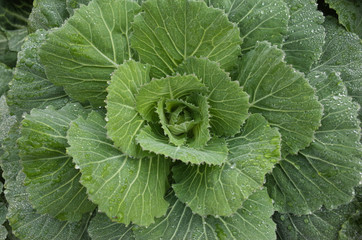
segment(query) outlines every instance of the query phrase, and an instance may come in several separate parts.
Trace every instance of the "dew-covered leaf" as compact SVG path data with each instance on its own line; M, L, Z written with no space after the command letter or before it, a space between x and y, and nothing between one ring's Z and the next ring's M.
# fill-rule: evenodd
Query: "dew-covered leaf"
M281 44L284 36L287 32L287 28L289 16L288 8L283 0L257 0L259 1L251 0L204 0L207 4L220 9L224 9L229 20L237 24L240 30L240 36L243 42L241 46L242 51L253 49L257 41L267 41L273 44Z
M20 151L20 155L26 176L25 184L29 193L29 198L35 209L40 213L47 213L61 220L80 221L82 214L92 211L95 207L88 199L85 188L79 182L81 173L76 169L71 157L66 154L66 147L68 147L66 135L70 122L78 117L78 115L85 115L85 112L81 106L77 104L69 104L59 110L55 110L52 106L44 110L34 109L31 111L30 115L26 115L22 123L21 137L18 141Z
M280 158L280 135L276 129L271 128L265 119L261 115L257 114L249 117L241 133L227 140L229 151L227 162L221 166L217 166L201 165L197 166L180 163L173 167L172 171L175 182L173 188L178 199L191 208L193 212L203 216L210 215L216 215L225 216L230 215L237 211L248 197L257 190L261 188L264 183L264 177L266 173L270 172L275 164Z
M143 12L135 18L133 25L134 33L131 39L131 45L138 53L142 61L152 65L151 74L155 77L163 77L175 72L176 67L189 56L206 57L221 64L222 69L229 69L233 67L240 51L240 41L238 28L229 22L225 14L219 9L208 8L204 2L199 1L177 0L150 0L142 4Z
M140 7L136 2L129 0L94 0L87 6L83 5L61 27L50 32L47 39L40 49L40 53L41 61L44 65L48 77L50 81L57 85L63 86L70 97L81 102L89 102L94 106L101 106L105 105L106 92L107 82L110 78L111 73L125 60L131 58L131 52L128 39L130 32L131 23L135 14L139 12Z
M273 213L273 209L272 204L265 190L259 190L253 194L233 216L229 217L217 217L209 216L204 218L196 214L192 213L191 209L181 202L171 193L168 197L170 204L167 214L163 217L156 220L156 223L146 228L134 227L136 239L143 239L156 240L160 239L177 240L181 236L185 239L216 240L225 240L229 239L240 240L266 240L275 239L275 225L270 217Z
M127 61L114 72L111 78L111 83L107 89L108 93L107 98L107 115L108 121L106 126L109 137L114 141L114 145L120 148L120 150L130 156L137 157L144 155L143 151L135 141L135 137L139 131L144 125L145 120L141 117L136 109L136 96L138 93L140 87L150 82L149 75L150 66L133 61Z
M358 207L356 203L349 203L351 204L343 205L336 209L331 210L327 210L324 208L313 213L307 215L303 215L299 216L291 214L281 214L277 212L274 214L273 219L277 224L277 234L280 240L299 239L308 239L331 240L344 239L338 237L339 232L341 229L343 224L357 211ZM355 239L357 240L359 238L345 238L349 240Z
M63 23L69 16L69 14L66 8L66 0L36 0L33 5L32 12L30 13L28 22L29 26L29 29L32 33L38 29L43 29L48 30L55 27L60 27Z
M362 37L362 5L360 1L358 0L327 0L325 1L329 6L329 7L335 10L338 15L338 19L339 23L343 25L348 31L356 33L361 39Z
M159 131L156 130L149 126L147 126L140 130L140 133L136 136L136 140L141 146L143 150L146 150L157 154L161 154L172 159L176 160L180 160L184 162L184 163L201 164L203 163L215 165L220 165L227 160L228 150L227 145L225 139L216 137L211 139L207 144L207 145L201 148L194 148L186 145L178 146L169 143L169 138L165 136Z
M358 185L361 180L362 163L361 158L362 148L360 142L360 129L357 114L359 107L348 95L343 83L336 73L327 74L319 72L314 72L308 75L311 84L317 89L317 94L324 107L324 115L322 119L321 126L316 132L314 142L307 148L299 152L298 156L288 156L274 169L272 174L267 179L268 190L270 195L275 201L275 209L283 213L287 212L297 214L307 214L319 209L324 205L328 210L351 201L354 194L354 187Z
M319 127L322 113L322 106L317 100L314 89L309 84L302 73L298 72L284 62L285 55L282 51L266 42L261 42L256 45L256 48L242 57L238 79L243 88L250 96L250 111L253 113L261 113L273 127L277 127L282 135L282 153L296 153L300 150L308 146L312 141L315 130Z
M208 59L202 58L202 59L191 57L181 64L177 70L181 74L195 74L198 79L206 86L208 91L206 95L208 97L207 101L209 105L211 132L218 135L231 136L239 132L241 127L248 115L248 110L249 106L248 99L248 95L241 89L237 81L231 81L230 77L220 67L216 62L209 61Z
M112 222L110 218L106 215L104 213L98 212L95 217L91 220L88 228L88 232L92 240L134 240L134 235L132 229L132 225L127 226L123 225L125 224Z
M309 72L312 64L317 61L322 53L322 48L324 44L325 34L324 28L321 24L323 23L324 19L322 12L318 11L316 2L314 0L310 1L300 0L285 0L290 10L291 15L288 24L288 31L283 41L282 48L286 54L286 62L293 65L294 68L305 73Z
M349 97L350 96L361 105L362 105L362 54L362 46L361 39L356 35L345 30L342 26L338 25L337 20L327 16L324 25L326 32L326 42L324 46L322 55L320 59L313 67L312 71L339 72L341 77L347 88Z
M7 218L15 236L23 240L47 240L51 239L58 240L89 240L89 237L86 231L90 218L90 214L85 214L80 222L72 223L65 221L60 221L45 214L41 215L37 214L35 209L33 209L29 199L29 195L26 191L26 187L24 186L25 174L21 171L22 167L18 155L18 149L15 141L20 137L20 133L19 124L15 124L10 131L9 136L4 143L5 153L2 157L1 166L3 173L2 175L5 180L5 196L8 202L8 213Z
M70 146L68 151L82 174L81 178L81 182L87 189L88 196L94 203L98 204L98 209L108 215L113 221L128 224L131 222L141 226L146 226L154 222L154 217L160 217L165 214L168 204L164 199L168 179L167 178L169 171L169 160L159 156L155 156L139 159L133 159L125 155L113 146L112 142L107 138L105 126L106 122L100 114L96 112L91 112L86 120L81 117L74 121L72 123L67 136Z
M11 82L11 86L7 96L11 113L20 116L25 112L29 113L32 108L43 108L49 105L53 105L55 108L59 108L65 105L69 100L62 87L55 86L53 83L49 82L45 73L43 66L40 62L39 56L37 51L46 38L47 32L43 30L38 31L29 35L18 55L18 61L14 73L14 77Z

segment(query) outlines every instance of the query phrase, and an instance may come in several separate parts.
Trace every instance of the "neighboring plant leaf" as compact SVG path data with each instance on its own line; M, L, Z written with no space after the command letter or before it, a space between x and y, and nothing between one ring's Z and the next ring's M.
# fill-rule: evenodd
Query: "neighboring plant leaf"
M136 17L132 25L134 30L131 40L131 45L138 53L142 61L152 65L151 76L160 78L175 72L175 68L184 60L189 56L206 57L213 61L220 62L222 69L230 69L234 66L240 51L240 41L238 28L228 21L227 17L218 9L208 8L204 2L197 1L177 0L172 1L166 0L150 0L142 3L143 12Z
M280 240L299 239L307 239L330 240L338 240L338 233L341 228L343 223L348 220L351 215L356 212L356 205L352 203L351 204L345 205L333 210L322 209L308 215L299 216L291 214L281 214L277 212L274 214L273 218L277 225L277 234ZM357 238L348 238L349 240L354 239L359 239Z
M40 49L40 57L50 81L57 85L63 86L70 97L81 102L89 102L94 106L104 106L105 104L107 81L110 80L110 74L125 60L131 58L131 52L128 39L130 28L134 15L138 13L140 8L138 4L130 0L94 0L87 6L83 6L77 10L61 28L54 30L50 32L47 39Z
M66 6L68 11L71 16L74 14L75 9L79 8L82 4L84 5L88 5L88 3L92 0L65 0L66 2Z
M98 212L95 217L91 220L88 228L88 232L92 240L134 240L134 235L132 229L133 225L127 226L124 225L124 224L112 222L108 217L108 216L102 213Z
M268 41L274 44L281 44L284 36L287 32L287 28L289 17L289 12L284 0L257 0L259 1L251 0L205 0L206 3L216 8L224 9L229 20L236 23L240 30L240 36L243 41L241 47L242 51L246 51L252 49L258 41Z
M13 30L23 28L27 25L28 17L31 11L32 7L31 1L23 0L14 0L10 1L4 0L0 0L0 27L7 30Z
M325 31L322 24L324 20L323 13L317 10L317 5L315 1L295 0L284 0L289 7L291 16L288 23L288 31L283 41L282 48L286 54L286 62L293 65L294 68L305 73L308 73L313 63L317 61L322 53L322 48L324 44L325 36Z
M107 115L108 121L106 126L109 137L114 141L114 145L120 148L120 150L128 155L136 157L140 157L145 155L139 145L135 142L135 138L140 129L144 126L145 119L144 121L136 109L136 96L138 93L140 87L150 82L149 76L150 66L133 61L127 61L114 72L111 78L111 83L107 89L108 93L107 98Z
M85 188L79 183L80 175L79 170L75 169L71 157L65 153L67 145L66 135L70 122L78 117L78 115L85 115L85 112L81 106L77 104L69 104L60 110L56 110L51 106L44 110L33 109L28 116L27 114L22 122L21 138L18 139L18 143L24 172L27 176L25 182L29 194L29 198L35 209L40 213L47 213L61 220L79 221L84 213L92 211L95 207L88 199Z
M337 11L339 23L343 25L348 31L356 33L361 39L362 37L362 5L360 1L358 0L325 0L325 1L329 6L329 7Z
M343 27L338 25L337 20L327 16L324 26L326 30L326 42L323 49L323 53L320 60L315 65L311 71L340 72L342 80L343 80L347 88L349 97L350 96L362 106L362 67L361 69L362 61L362 44L360 38L354 34L346 31Z
M16 122L16 117L10 115L8 106L6 103L6 99L4 95L0 97L0 146L1 148L2 141L6 138L8 137L8 133L13 124Z
M22 167L18 155L18 150L16 144L16 140L20 135L19 124L15 124L12 128L9 134L9 138L5 141L4 146L6 153L2 156L1 167L3 170L3 176L6 182L5 185L5 196L9 205L7 219L8 219L13 232L17 237L23 240L47 240L51 239L58 240L90 240L86 231L90 217L89 213L85 215L80 222L72 223L65 221L60 221L50 217L49 215L39 215L32 207L28 198L28 194L24 185L25 175L21 171Z
M3 63L4 63L10 67L11 67L15 66L17 57L17 53L9 50L8 41L6 34L4 31L0 30L0 62Z
M228 149L225 140L222 138L213 138L209 141L205 147L196 149L186 145L180 146L176 146L169 143L169 139L161 133L153 129L149 126L145 126L136 137L136 141L140 144L143 150L146 150L157 154L161 154L167 157L180 160L185 163L200 164L204 163L214 165L220 165L224 163L227 159Z
M182 203L172 194L167 197L170 202L170 206L166 216L156 220L156 223L147 228L134 227L134 231L137 239L144 239L155 240L160 238L165 239L174 240L181 236L185 239L197 239L204 240L219 239L224 240L228 239L249 240L266 240L275 239L275 225L270 218L273 213L273 209L272 204L265 190L259 190L248 199L244 203L241 209L231 217L220 217L216 218L211 216L205 218L193 213L186 205Z
M243 202L253 193L264 185L264 175L271 171L276 162L280 161L280 135L276 129L272 129L261 115L257 114L249 117L245 125L241 134L227 140L229 151L228 159L226 163L221 166L209 166L204 164L197 166L180 163L173 167L172 171L175 182L172 186L178 199L186 204L193 212L202 216L211 215L229 216L241 207Z
M24 42L24 41L28 34L28 30L25 28L20 28L22 29L10 30L6 31L5 33L7 37L8 41L8 46L10 51L17 52L21 50L21 47Z
M37 51L46 38L48 32L41 30L29 35L18 55L18 59L10 89L7 95L11 113L20 116L25 112L29 113L32 108L43 108L49 105L53 105L55 108L59 108L65 105L69 100L69 99L61 87L56 86L49 82L47 78L43 67L39 60L39 56Z
M256 45L255 49L243 56L238 79L243 88L250 96L250 111L254 113L261 113L273 127L277 127L282 135L282 153L286 154L290 153L294 154L306 147L312 142L315 130L319 127L322 114L322 106L317 100L314 90L309 84L302 74L298 72L284 62L284 52L266 42L261 42Z
M12 80L13 76L13 71L4 64L0 63L0 96L2 96L9 88L8 83Z
M207 59L200 59L192 57L185 60L185 62L181 64L177 70L181 74L195 74L208 89L208 93L205 95L208 97L209 111L211 116L210 119L211 132L218 135L230 136L234 135L240 131L240 127L248 116L248 110L249 106L248 99L248 95L240 87L238 82L231 80L227 73L224 72L216 62L212 62Z
M362 185L359 185L356 189L356 196L354 202L351 204L354 204L357 210L355 214L354 214L344 223L343 224L341 230L340 230L338 235L340 240L344 240L357 239L361 237L362 235L362 224L361 226L362 218Z
M309 147L302 151L296 156L288 156L274 169L272 174L268 177L267 185L270 196L275 200L275 209L283 213L287 212L297 214L307 214L319 209L324 205L328 209L332 209L342 204L348 203L352 200L354 193L354 187L358 185L361 179L362 163L361 158L362 148L360 142L360 123L357 118L357 114L359 107L348 95L343 83L336 73L332 73L328 76L324 73L313 72L308 77L310 82L317 90L317 94L324 107L324 115L322 119L322 126L315 132L315 140Z
M38 29L43 29L48 30L55 27L60 27L63 23L69 16L69 14L66 8L66 0L35 0L33 6L32 11L29 16L29 29L32 33Z
M112 145L112 143L106 136L105 121L101 115L96 112L92 112L86 120L81 117L72 122L71 126L68 132L68 139L70 146L67 151L73 156L74 161L82 172L81 181L86 188L90 199L97 204L100 211L104 212L114 221L126 224L132 222L141 226L146 226L154 222L154 217L160 217L165 214L168 204L164 199L167 183L167 177L169 173L169 161L160 156L138 159L132 159L126 156Z

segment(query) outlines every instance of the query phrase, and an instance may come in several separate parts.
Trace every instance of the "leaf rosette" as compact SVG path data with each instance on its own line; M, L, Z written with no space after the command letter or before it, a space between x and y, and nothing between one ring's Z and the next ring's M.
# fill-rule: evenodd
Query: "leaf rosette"
M120 66L112 76L107 99L108 134L120 150L132 157L143 157L149 152L163 155L170 158L180 160L186 163L199 164L204 163L216 165L220 165L226 161L228 153L225 136L231 136L239 132L240 127L248 115L248 95L242 90L237 82L233 82L217 63L205 59L195 58L189 58L179 67L183 75L178 74L159 79L150 80L149 73L151 66L133 61L129 61ZM199 70L213 68L217 75L213 77L201 75ZM221 107L229 104L230 111ZM191 66L201 69L187 69ZM223 129L216 127L226 125Z

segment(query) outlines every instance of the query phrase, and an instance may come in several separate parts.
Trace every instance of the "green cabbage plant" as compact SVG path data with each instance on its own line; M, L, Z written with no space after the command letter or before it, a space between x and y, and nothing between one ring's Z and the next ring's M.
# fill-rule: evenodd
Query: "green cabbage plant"
M351 14L361 19L360 5L356 1L343 0L337 9L342 26L331 16L324 17L314 0L65 0L38 0L33 2L31 13L21 10L20 0L13 4L1 1L0 22L4 37L2 53L17 52L15 69L0 64L1 80L1 154L3 176L5 180L2 211L3 235L17 239L165 239L257 239L357 239L362 233L360 225L362 165L361 156L359 106L361 102L362 52L359 22L345 16Z

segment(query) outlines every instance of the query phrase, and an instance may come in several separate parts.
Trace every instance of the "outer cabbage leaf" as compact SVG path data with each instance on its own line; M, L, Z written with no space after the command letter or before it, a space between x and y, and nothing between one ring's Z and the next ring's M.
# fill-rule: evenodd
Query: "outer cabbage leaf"
M105 214L98 212L95 217L91 220L88 228L88 232L92 240L134 240L134 235L132 229L133 225L125 226L124 224L112 222Z
M190 57L182 64L181 64L177 70L181 74L195 74L198 79L207 87L208 91L206 95L209 106L211 132L218 135L232 136L240 131L240 127L248 116L248 110L249 106L248 99L248 95L241 89L237 81L231 81L230 77L220 67L216 62L212 62L206 59L201 59Z
M206 57L213 61L218 61L223 69L230 69L234 66L240 51L240 41L238 28L228 21L227 17L218 9L208 8L205 3L198 1L176 0L150 0L142 4L143 12L136 17L132 25L134 30L131 40L132 47L137 51L142 61L152 65L151 75L155 77L162 77L175 72L175 68L184 60L189 56Z
M9 88L8 84L11 80L13 77L13 71L4 64L0 63L0 96L4 94Z
M315 130L319 127L322 113L322 107L315 96L315 92L303 75L287 65L284 60L284 52L266 42L261 42L256 45L255 49L247 53L242 59L240 71L238 79L243 88L250 96L250 111L254 113L261 113L268 121L273 126L278 128L282 136L282 153L296 153L300 150L308 146L312 141Z
M324 44L325 36L324 27L321 25L324 20L323 13L317 10L317 5L315 1L295 0L284 0L289 7L291 16L288 23L288 31L283 41L282 48L286 54L286 62L293 65L294 68L303 72L308 73L313 63L317 61L322 53L322 48Z
M324 1L329 5L329 7L337 11L339 23L343 25L348 31L356 33L361 39L362 37L362 5L360 1L356 0L328 0Z
M161 132L151 128L150 126L145 126L136 137L136 141L140 144L143 150L145 150L164 155L175 160L177 159L182 161L186 163L199 164L205 163L213 165L220 165L225 162L227 158L228 150L227 145L225 139L221 138L213 138L208 142L206 146L197 149L186 145L180 146L176 146L169 143L169 139Z
M251 0L204 0L208 5L220 9L224 9L229 20L236 23L239 27L240 31L240 36L244 42L241 46L242 51L253 49L257 41L268 41L274 44L281 44L284 36L287 32L287 28L289 16L288 8L283 0L257 0L259 1Z
M44 110L33 109L29 115L26 115L22 123L22 136L18 141L20 151L20 155L24 169L23 170L27 177L25 181L29 194L29 198L35 209L40 213L47 213L61 220L80 221L82 214L92 211L95 207L88 199L85 188L79 183L80 175L79 170L75 169L71 157L64 152L68 146L66 135L70 122L78 117L78 115L85 115L83 108L77 104L69 104L59 110L55 110L52 106Z
M35 209L33 209L29 200L29 196L24 185L25 175L21 170L22 168L18 154L18 149L16 145L16 141L20 134L19 124L15 124L12 128L9 134L9 138L6 139L4 146L6 153L2 156L1 167L3 170L3 176L5 180L5 196L8 202L8 213L7 218L12 228L12 232L19 238L23 240L32 240L36 239L43 240L47 240L51 239L58 240L90 240L86 231L91 215L86 214L80 222L72 223L65 221L60 221L51 217L48 215L41 215L37 214Z
M67 136L70 146L68 150L82 173L81 182L86 188L90 199L97 204L100 211L104 212L114 221L129 224L131 221L136 224L142 226L146 226L154 222L154 218L162 216L167 210L168 204L164 199L168 179L167 178L169 171L169 161L160 156L156 156L139 159L132 159L126 156L112 145L111 141L107 139L105 126L106 122L100 114L96 112L91 112L86 120L82 117L72 122Z
M13 79L11 82L11 86L7 95L7 99L11 113L19 116L23 114L23 112L30 112L31 109L36 108L43 108L49 105L53 105L55 108L59 108L65 105L69 100L62 87L56 86L49 82L45 73L43 66L40 62L39 56L37 51L46 38L47 34L44 30L41 30L29 35L18 55L18 60Z
M114 141L114 145L120 148L122 152L135 157L139 157L145 155L139 145L135 142L135 138L141 127L143 127L145 120L141 117L136 109L136 101L135 97L138 93L140 87L144 85L150 81L149 76L150 66L133 61L127 61L114 72L111 78L111 83L107 89L108 93L107 98L107 117L108 121L106 126L109 137Z
M271 171L276 162L280 160L280 135L276 129L271 128L265 119L261 115L257 114L249 117L241 133L227 140L229 151L227 162L221 166L215 166L201 165L197 166L180 163L172 168L174 181L173 188L178 199L186 204L193 212L203 216L210 215L215 215L226 216L230 215L240 208L245 200L253 193L263 186L265 174Z
M124 60L129 59L132 55L130 48L128 39L130 32L130 23L138 12L140 8L138 4L133 1L127 0L96 0L91 2L88 6L83 6L76 11L73 16L69 18L63 26L50 32L47 39L40 49L40 54L41 60L44 65L49 80L55 84L63 86L68 95L76 100L83 102L89 101L93 106L103 106L106 95L107 80L110 80L110 75Z
M216 218L211 216L205 218L193 213L186 205L182 203L171 193L168 197L170 204L167 214L163 217L157 220L156 223L147 228L134 227L136 239L145 239L154 240L162 238L172 240L179 239L180 235L185 239L195 239L206 240L219 239L224 240L228 239L239 240L266 240L275 239L275 225L270 217L273 213L273 209L272 204L265 190L259 190L251 196L244 203L241 209L237 213L230 217L220 217Z
M268 177L267 185L270 196L275 200L275 209L281 212L287 212L297 214L307 214L319 209L323 205L328 209L332 209L342 204L348 203L352 200L354 193L354 187L358 185L361 179L362 163L361 158L362 148L360 142L360 123L357 118L357 114L359 107L348 95L342 81L335 72L327 76L325 73L314 72L309 75L310 82L317 90L317 94L324 107L324 114L321 127L315 132L315 140L309 147L302 151L296 156L287 156L273 171L272 175Z
M327 17L324 25L326 32L326 42L323 48L323 53L320 60L316 63L311 71L340 72L342 80L343 80L347 88L349 97L350 96L362 106L362 66L362 44L360 38L356 35L345 30L342 26L338 25L337 20L330 17Z
M55 27L60 27L63 23L69 16L69 14L66 8L66 0L36 0L33 5L32 12L30 13L28 22L29 24L29 29L32 33L38 29L43 29L48 30Z
M272 217L277 224L277 234L281 240L298 239L321 239L319 240L344 239L342 238L338 238L339 232L345 222L347 222L351 215L357 211L358 207L356 202L341 206L339 208L332 210L327 210L323 208L313 213L306 215L299 216L291 214L283 214L277 213ZM355 239L357 240L358 238L345 238L350 240Z

